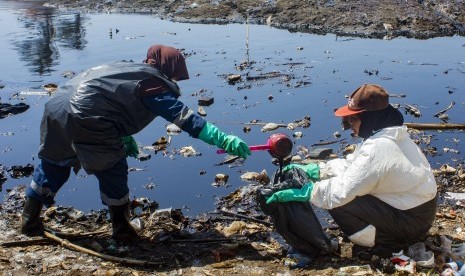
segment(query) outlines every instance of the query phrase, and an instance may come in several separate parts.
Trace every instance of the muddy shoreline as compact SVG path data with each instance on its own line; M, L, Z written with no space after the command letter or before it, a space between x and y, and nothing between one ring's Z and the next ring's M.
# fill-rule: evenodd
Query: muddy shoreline
M180 22L211 24L243 23L247 21L251 24L266 24L270 26L295 32L322 34L332 33L341 36L354 36L370 38L381 38L388 39L396 37L406 37L420 39L458 35L465 36L465 1L400 1L346 1L340 0L318 1L306 1L302 0L288 1L267 0L209 1L205 0L191 1L153 1L139 0L133 1L115 0L111 1L103 0L90 1L82 0L73 1L67 0L48 0L44 5L61 9L76 10L89 12L136 13L153 14L164 19Z

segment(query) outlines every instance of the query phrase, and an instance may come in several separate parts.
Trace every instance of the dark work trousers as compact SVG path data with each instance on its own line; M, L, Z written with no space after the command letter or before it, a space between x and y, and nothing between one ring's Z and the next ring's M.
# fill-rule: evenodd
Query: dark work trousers
M344 233L349 236L365 228L370 224L376 227L375 246L383 246L395 249L400 249L424 238L434 221L437 207L437 197L417 207L406 210L400 210L395 208L375 197L370 195L366 195L357 198L347 204L340 207L329 210L329 212Z
M68 179L70 175L71 167L63 166L58 166L41 158L41 162L35 170L31 184L26 191L26 196L35 198L47 206L54 204L56 194ZM122 158L111 168L104 171L94 173L99 181L100 195L101 195L102 203L106 205L122 205L127 203L129 199L128 178L128 166L126 158Z

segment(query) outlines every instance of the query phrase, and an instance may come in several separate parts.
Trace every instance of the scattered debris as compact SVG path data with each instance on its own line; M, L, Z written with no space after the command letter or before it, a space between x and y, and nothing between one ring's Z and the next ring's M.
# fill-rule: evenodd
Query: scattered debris
M13 166L8 169L7 170L12 178L28 177L31 176L34 171L34 166L31 164L26 164L28 165L24 166L19 165Z
M216 174L215 178L215 182L211 184L213 185L211 186L217 187L221 186L225 186L226 185L229 178L229 176L225 174Z
M405 107L406 112L414 116L415 117L421 117L421 113L419 109L413 106L414 105L405 104L404 109Z
M11 115L14 115L22 113L29 109L30 106L24 103L13 104L3 103L0 102L0 119L2 119Z

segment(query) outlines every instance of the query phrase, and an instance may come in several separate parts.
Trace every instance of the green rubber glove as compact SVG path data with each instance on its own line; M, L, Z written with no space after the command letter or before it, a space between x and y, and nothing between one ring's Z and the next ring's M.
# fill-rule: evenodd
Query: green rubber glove
M126 149L126 157L129 156L136 158L138 157L139 151L138 146L133 136L124 136L126 137L122 137L121 139Z
M208 122L207 121L203 128L199 134L198 138L207 143L211 145L215 145L220 148L223 149L230 154L243 157L243 158L247 158L248 155L251 155L251 152L247 144L241 139L235 136L231 135L227 135L221 131L214 125Z
M294 164L290 164L288 165L283 168L283 172L285 172L291 169L295 168L299 168L303 170L304 170L311 180L316 181L318 181L320 178L320 168L317 164L313 163L310 163L306 165Z
M302 188L298 189L289 189L283 190L276 192L269 197L266 201L267 204L274 202L289 202L293 201L302 202L310 201L313 188L313 184L314 183L310 182L305 184Z

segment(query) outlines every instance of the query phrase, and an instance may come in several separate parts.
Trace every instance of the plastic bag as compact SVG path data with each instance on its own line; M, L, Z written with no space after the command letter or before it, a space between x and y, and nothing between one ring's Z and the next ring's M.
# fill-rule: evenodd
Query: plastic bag
M318 255L323 252L330 252L331 241L323 231L320 223L310 203L308 202L289 202L281 203L277 202L266 204L266 199L275 192L286 189L293 188L300 188L311 180L304 171L298 168L294 168L283 173L278 170L273 178L273 182L257 190L257 198L260 207L265 214L271 216L276 230L286 241L290 245L297 251L312 257Z

